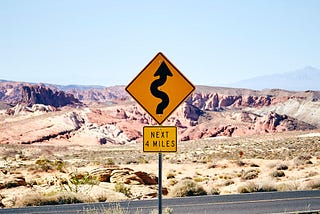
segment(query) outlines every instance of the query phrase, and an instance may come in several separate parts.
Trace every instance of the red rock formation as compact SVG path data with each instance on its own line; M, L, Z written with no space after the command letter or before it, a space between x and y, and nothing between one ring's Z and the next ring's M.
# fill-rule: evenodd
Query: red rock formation
M30 106L34 104L39 104L50 105L55 107L59 107L67 105L78 105L82 103L71 94L63 92L65 91L58 90L53 86L48 87L43 84L35 84L15 82L0 82L0 100L13 106L17 105L18 103L22 103L26 104Z
M194 140L202 138L225 136L237 136L270 132L276 132L311 129L315 127L284 114L278 114L274 112L269 112L282 103L291 101L304 102L310 92L302 93L275 91L261 92L257 91L247 91L240 89L223 89L219 91L198 91L192 94L163 124L177 126L179 134L178 138L182 140ZM142 142L142 131L144 125L156 125L155 121L140 107L127 100L119 100L115 102L114 97L110 98L95 90L87 93L92 95L91 100L98 100L98 102L106 102L114 105L88 105L89 108L79 108L79 116L84 117L76 120L70 115L68 120L61 116L52 123L52 118L39 127L37 121L29 124L25 131L21 132L22 128L7 129L6 123L2 124L2 133L8 133L2 135L2 142L25 142L30 143L50 140L63 137L71 142L80 140L105 144L110 142L114 144L124 144L128 142ZM47 105L58 106L69 104L77 104L79 101L71 95L43 85L11 85L8 82L5 88L0 85L0 99L7 98L19 91L21 100L30 106L22 108L20 104L13 108L2 108L7 109L6 113L11 115L24 109L27 113L39 111L44 114L51 111ZM316 94L312 93L312 102L316 102ZM34 103L43 103L47 106L37 105L30 105ZM16 133L9 133L12 129L20 131ZM60 127L54 127L58 123ZM32 133L28 128L32 128ZM43 132L37 131L43 129ZM120 91L121 87L116 90Z
M274 112L270 112L269 114L262 117L255 123L255 130L258 132L279 132L297 130L304 130L315 129L316 127L288 116L286 115L281 115Z
M77 99L71 94L66 94L65 92L61 91L54 91L50 88L43 85L33 85L31 86L23 86L22 89L22 100L21 102L28 105L39 104L50 105L56 107L60 107L68 105L79 105L80 101Z

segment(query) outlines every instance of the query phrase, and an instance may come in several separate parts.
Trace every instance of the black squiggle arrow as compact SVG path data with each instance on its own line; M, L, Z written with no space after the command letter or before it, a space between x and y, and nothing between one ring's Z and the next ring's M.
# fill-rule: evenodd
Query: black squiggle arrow
M156 114L163 114L163 110L168 106L169 102L169 98L167 94L165 92L158 90L158 87L164 84L165 84L166 80L167 80L167 76L173 76L166 64L167 63L163 62L161 64L155 73L154 76L160 76L160 78L152 82L150 88L152 95L162 100L162 102L158 104L156 110Z

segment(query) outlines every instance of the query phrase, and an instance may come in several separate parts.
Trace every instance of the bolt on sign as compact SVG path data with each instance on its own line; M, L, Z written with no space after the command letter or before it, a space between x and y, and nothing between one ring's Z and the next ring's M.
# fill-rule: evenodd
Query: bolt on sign
M146 126L144 127L143 128L143 151L146 152L177 152L177 127L173 126Z
M183 101L194 91L195 87L160 51L147 65L129 84L126 88L126 91L143 107L145 111L149 113L152 118L160 125L164 122Z

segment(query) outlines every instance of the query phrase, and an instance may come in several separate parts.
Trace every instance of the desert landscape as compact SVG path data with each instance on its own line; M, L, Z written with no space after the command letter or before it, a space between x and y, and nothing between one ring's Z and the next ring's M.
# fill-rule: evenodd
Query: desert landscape
M39 205L107 201L116 201L132 199L139 200L157 197L158 179L158 153L144 153L142 149L142 126L157 125L152 119L125 91L123 86L96 88L64 87L53 85L3 81L0 84L0 206L4 208ZM197 86L195 91L168 119L164 125L178 126L178 152L163 154L163 197L178 197L211 194L229 194L268 191L311 190L320 188L320 91L288 91L277 89L259 90L202 86Z

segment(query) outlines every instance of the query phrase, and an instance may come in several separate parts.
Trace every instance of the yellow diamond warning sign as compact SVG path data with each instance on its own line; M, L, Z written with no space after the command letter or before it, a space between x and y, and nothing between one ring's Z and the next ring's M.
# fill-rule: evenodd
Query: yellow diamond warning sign
M126 88L126 91L146 110L157 123L161 125L182 102L194 91L195 87L160 51L148 64L131 82Z
M146 152L177 152L177 127L173 126L146 126L144 127L143 128L143 151Z

